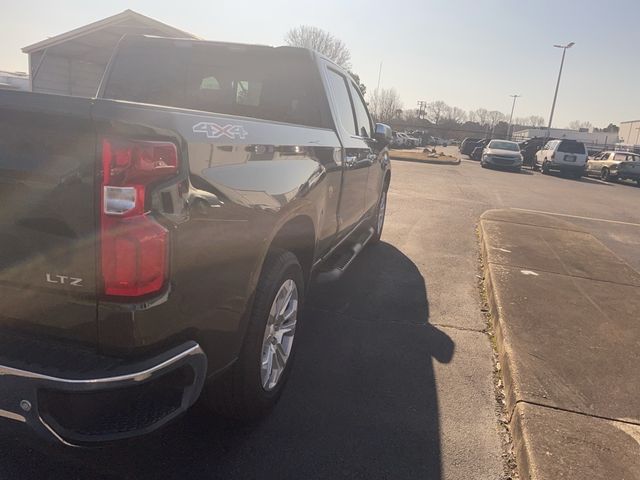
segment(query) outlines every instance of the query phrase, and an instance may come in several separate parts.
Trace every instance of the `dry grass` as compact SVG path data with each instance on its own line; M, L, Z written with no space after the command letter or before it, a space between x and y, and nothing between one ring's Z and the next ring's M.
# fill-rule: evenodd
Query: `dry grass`
M407 160L426 161L436 163L442 162L443 163L458 163L458 158L443 154L442 152L434 154L422 151L422 149L414 149L412 150L390 150L389 155L391 159Z

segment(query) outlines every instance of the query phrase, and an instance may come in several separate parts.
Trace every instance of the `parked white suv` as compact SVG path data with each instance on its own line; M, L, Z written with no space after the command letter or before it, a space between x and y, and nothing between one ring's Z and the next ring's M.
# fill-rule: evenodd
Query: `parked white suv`
M580 178L584 173L588 156L585 146L582 142L572 140L565 139L561 140L552 140L548 142L536 153L534 169L539 169L545 174L552 170L557 170L563 173L567 173L576 178Z

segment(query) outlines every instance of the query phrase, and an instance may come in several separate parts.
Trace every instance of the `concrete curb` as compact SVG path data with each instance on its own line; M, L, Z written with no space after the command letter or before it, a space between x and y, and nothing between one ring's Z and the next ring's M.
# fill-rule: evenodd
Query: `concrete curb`
M595 412L581 412L572 407L554 403L558 398L551 397L537 400L531 386L531 375L550 375L548 371L532 370L530 357L533 353L523 341L522 324L517 319L527 318L524 309L519 317L512 303L516 297L506 293L504 276L509 268L529 268L525 263L522 267L509 267L496 260L495 251L504 246L515 251L502 250L516 256L516 249L523 247L517 241L509 246L510 236L499 237L506 245L495 244L495 232L490 225L501 220L495 216L503 211L489 210L481 216L478 227L487 305L491 316L504 387L507 419L510 427L520 478L532 480L594 478L600 479L617 478L640 478L640 427L629 419L600 416ZM536 222L533 218L520 218L517 224L527 228L533 227L590 235L587 231L569 230L570 224L551 218ZM575 357L556 357L564 363L547 363L550 371ZM625 371L628 379L629 372L622 367L613 376ZM535 250L525 250L528 255L535 255ZM593 376L592 381L597 383L601 378ZM638 289L636 282L628 287ZM514 220L502 220L513 225ZM536 336L541 331L531 330ZM542 310L529 310L538 314ZM552 358L545 358L545 362L551 362Z

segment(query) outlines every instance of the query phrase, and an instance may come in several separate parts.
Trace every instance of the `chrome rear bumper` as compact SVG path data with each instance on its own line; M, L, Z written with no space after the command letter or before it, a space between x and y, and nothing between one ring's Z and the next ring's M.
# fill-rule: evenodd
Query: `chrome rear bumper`
M48 374L42 368L26 369L22 366L0 365L0 416L10 421L23 424L45 439L71 446L83 446L109 442L139 436L156 430L188 409L197 399L201 392L206 374L207 357L196 342L188 342L152 358L126 365L121 364L103 371L86 372L79 376L72 373L68 375Z

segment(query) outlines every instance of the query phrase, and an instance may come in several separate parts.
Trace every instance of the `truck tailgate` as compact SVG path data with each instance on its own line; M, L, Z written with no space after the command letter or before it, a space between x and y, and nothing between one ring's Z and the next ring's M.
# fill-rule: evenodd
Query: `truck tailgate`
M92 100L26 92L0 92L0 329L8 328L95 345L97 341L96 320L96 223L95 212L96 140L90 114Z

